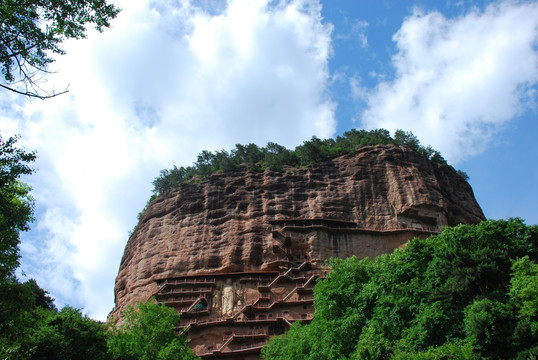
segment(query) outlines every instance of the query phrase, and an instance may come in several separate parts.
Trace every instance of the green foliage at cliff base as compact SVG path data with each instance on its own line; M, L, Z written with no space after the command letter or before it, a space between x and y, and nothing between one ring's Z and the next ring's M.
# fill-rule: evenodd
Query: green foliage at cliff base
M0 359L9 360L69 360L73 359L82 360L192 360L196 358L187 344L186 336L177 334L176 326L179 321L179 315L174 309L149 301L127 309L123 325L116 326L112 323L105 324L84 316L80 310L67 306L58 311L54 306L53 301L42 288L33 280L21 283L15 278L0 280Z
M192 360L197 359L187 344L187 339L185 335L178 336L176 327L179 323L180 315L174 308L168 307L163 304L157 304L152 299L146 302L140 303L135 307L129 306L124 313L124 324L117 326L109 323L109 330L108 346L113 359L122 360L138 360L142 359L153 360Z
M531 359L538 355L538 226L526 226L520 218L511 220L485 221L476 225L462 225L452 228L445 228L442 233L424 240L414 239L406 248L373 260L353 257L345 260L331 259L332 270L325 279L318 282L314 291L316 314L309 325L294 324L288 333L272 339L263 350L263 359L400 359Z

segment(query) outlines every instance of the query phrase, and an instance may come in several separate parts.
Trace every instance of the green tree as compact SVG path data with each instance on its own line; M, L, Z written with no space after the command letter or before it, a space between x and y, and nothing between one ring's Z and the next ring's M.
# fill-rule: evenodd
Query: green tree
M400 129L398 129L397 131L396 129L394 136L394 140L396 144L401 145L407 146L416 151L418 151L420 147L420 143L418 139L414 134L410 132L406 132Z
M425 157L429 159L435 153L435 149L428 145L427 147L423 147L421 146L418 151L418 153Z
M538 262L530 260L529 256L524 256L516 261L512 267L513 275L510 282L510 295L512 303L517 310L517 316L518 322L514 331L513 342L519 345L520 354L520 358L525 360L534 356L534 358L538 357Z
M455 359L460 360L477 360L481 358L473 351L473 347L468 343L460 342L453 343L448 342L438 347L429 347L426 351L408 352L397 351L392 358L394 360L451 360Z
M135 307L129 306L123 315L124 324L119 326L111 325L108 347L114 359L123 360L185 360L196 359L192 351L187 345L186 335L178 335L176 329L180 315L172 308L168 307L163 304L157 305L153 299L139 304Z
M295 152L289 150L283 146L272 142L268 142L265 148L265 155L263 159L263 163L273 171L283 171L283 165L293 166L298 165L299 161L296 156Z
M221 150L216 152L212 163L212 172L225 172L234 171L238 169L240 165L238 160L232 156L225 150Z
M534 336L538 336L538 264L530 260L528 256L524 256L516 261L512 266L513 276L511 279L510 295L520 310L518 315L520 318L529 320L532 324L532 329Z
M36 156L35 152L27 152L15 146L18 137L11 137L4 142L0 134L0 281L10 276L19 264L19 232L29 230L29 223L33 220L34 202L30 194L30 187L24 183L20 181L21 176L28 175L35 171L28 165L35 160Z
M31 339L31 343L27 354L29 359L36 360L46 360L50 359L65 360L77 359L84 360L104 360L109 358L107 347L107 336L104 324L93 320L83 315L79 310L66 306L60 312L47 311L40 320L37 328L33 333Z
M38 326L39 320L48 312L56 311L53 301L42 288L41 289L33 279L20 283L13 275L2 280L0 287L0 359L26 359L31 348L32 338L35 330Z
M510 304L505 304L501 302L485 298L484 299L476 300L464 310L464 328L466 339L476 348L478 353L490 359L505 359L510 357L514 351L511 346L511 336L514 330L516 318L513 310Z
M388 130L382 128L380 129L375 129L368 132L361 138L360 145L364 146L368 145L387 144L395 143L390 134Z
M355 152L359 147L383 144L391 144L396 143L410 148L432 161L447 167L446 162L439 153L429 146L425 148L420 145L418 140L412 133L397 129L394 140L386 129L379 129L367 131L353 129L334 139L328 139L322 140L314 136L309 140L298 146L293 150L287 149L283 146L269 141L266 146L261 148L254 144L243 145L237 144L233 150L229 152L224 150L213 152L205 150L198 154L196 163L189 167L173 168L169 170L162 170L153 183L154 187L153 192L157 195L162 193L168 189L176 187L192 179L202 180L217 172L236 171L243 168L248 170L261 171L268 168L274 171L284 171L284 166L304 166L321 162L329 158ZM458 172L464 179L469 178L462 172Z
M236 144L236 148L231 151L232 156L237 159L239 163L250 164L255 164L262 160L264 156L264 151L255 144L251 143L246 145Z
M157 195L165 192L166 190L171 189L178 187L188 179L193 176L193 169L190 167L185 168L183 167L178 168L175 164L172 169L168 170L168 169L161 170L160 174L153 182L154 189L153 190L154 194Z
M311 140L303 142L303 145L297 146L295 150L299 159L301 165L308 165L316 163L324 159L324 155L323 141L314 135Z
M0 358L8 360L61 359L107 359L107 352L104 325L82 316L80 311L67 307L58 312L46 291L40 288L33 279L21 283L13 273L19 264L19 232L29 230L29 222L33 220L34 201L29 195L30 187L20 181L21 176L33 174L34 170L28 165L37 158L35 152L28 152L16 147L17 136L4 141L0 138Z
M109 4L104 0L0 0L0 62L2 70L3 80L0 87L21 94L42 99L58 95L58 93L48 93L39 87L40 78L47 72L47 67L53 60L52 54L65 54L60 45L63 41L70 38L78 39L86 37L86 25L93 23L98 31L110 26L110 21L118 15L119 9Z
M538 355L538 304L536 300L538 277L538 226L526 226L521 219L485 221L475 225L463 225L444 229L442 233L424 240L414 239L405 248L376 258L375 260L351 258L343 260L331 260L331 271L325 279L318 282L314 290L315 317L310 324L293 328L275 341L271 340L263 352L264 359L285 359L292 354L297 359L472 359L527 358Z
M195 164L197 171L200 175L204 177L210 175L212 172L214 163L216 156L216 155L209 151L205 150L204 150L199 154L198 154L196 163Z
M313 359L317 359L322 360L323 358L310 356L316 351L313 351L312 346L316 346L318 341L322 341L324 334L316 334L317 328L303 326L299 320L298 322L293 323L288 332L285 334L274 337L271 340L271 346L265 346L262 350L262 359L294 360Z
M8 360L46 360L50 359L67 360L73 359L90 360L104 360L109 358L107 346L107 336L104 324L93 320L81 314L79 310L66 306L59 312L52 306L45 306L51 298L41 296L44 291L31 282L18 284L18 296L14 296L16 292L12 292L8 299L12 302L16 297L20 302L8 319L9 324L3 327L0 336L0 358Z

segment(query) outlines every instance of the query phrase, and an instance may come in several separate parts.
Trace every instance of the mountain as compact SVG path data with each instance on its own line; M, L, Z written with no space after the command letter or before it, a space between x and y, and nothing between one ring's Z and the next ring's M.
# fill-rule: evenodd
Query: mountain
M269 171L242 171L214 174L202 181L184 184L159 196L149 204L127 243L116 281L114 317L118 318L125 307L154 296L158 301L175 307L183 314L179 328L188 333L193 349L202 358L256 359L261 347L270 336L284 332L294 320L310 321L313 313L312 292L316 279L323 277L327 270L325 263L331 257L375 257L403 246L414 237L425 237L439 232L443 226L452 226L462 223L476 223L485 219L469 184L450 167L432 162L409 148L392 144L361 147L356 152L300 168L285 168L283 172Z

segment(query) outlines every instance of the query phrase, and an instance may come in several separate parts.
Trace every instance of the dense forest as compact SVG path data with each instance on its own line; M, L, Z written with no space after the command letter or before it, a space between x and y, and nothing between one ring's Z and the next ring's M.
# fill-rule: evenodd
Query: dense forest
M331 271L325 279L318 282L314 290L315 316L309 325L294 324L286 334L273 338L263 350L263 360L336 359L534 359L538 356L538 226L527 226L519 219L493 221L489 220L476 225L463 225L444 229L442 233L424 240L415 239L405 248L379 257L374 260L352 258L330 260Z
M298 146L294 150L290 150L281 145L271 142L261 148L254 144L243 145L237 144L235 148L229 152L224 150L213 152L205 150L200 153L192 166L182 167L174 166L170 169L162 170L153 183L154 187L154 195L159 195L169 189L177 187L186 182L203 179L213 173L235 171L244 167L252 171L262 171L268 168L274 171L283 171L283 167L288 166L298 167L317 163L330 158L346 154L352 153L362 146L382 144L396 144L408 147L434 162L444 165L449 166L441 154L430 146L425 147L421 145L417 137L410 132L406 132L402 130L396 130L393 138L387 129L378 129L369 131L353 129L344 133L343 136L322 140L314 136L309 140ZM459 175L467 179L467 175L461 171L457 171Z

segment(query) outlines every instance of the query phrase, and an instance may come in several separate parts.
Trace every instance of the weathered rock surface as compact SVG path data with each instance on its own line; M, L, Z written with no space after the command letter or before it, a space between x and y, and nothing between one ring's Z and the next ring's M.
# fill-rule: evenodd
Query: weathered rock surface
M145 300L157 291L157 280L186 275L252 271L261 270L269 259L267 252L274 237L270 221L290 219L331 219L353 223L360 229L386 230L408 228L435 230L443 226L480 222L484 216L474 197L471 186L451 169L431 162L409 149L393 145L379 145L361 148L357 153L338 157L319 164L297 169L293 168L281 173L267 170L263 172L238 172L214 175L200 183L186 184L155 199L146 210L126 246L115 287L116 315L124 306ZM329 244L319 245L319 241L304 242L304 251L317 258L334 255ZM317 246L317 253L312 255L312 246ZM372 254L355 254L360 257Z

